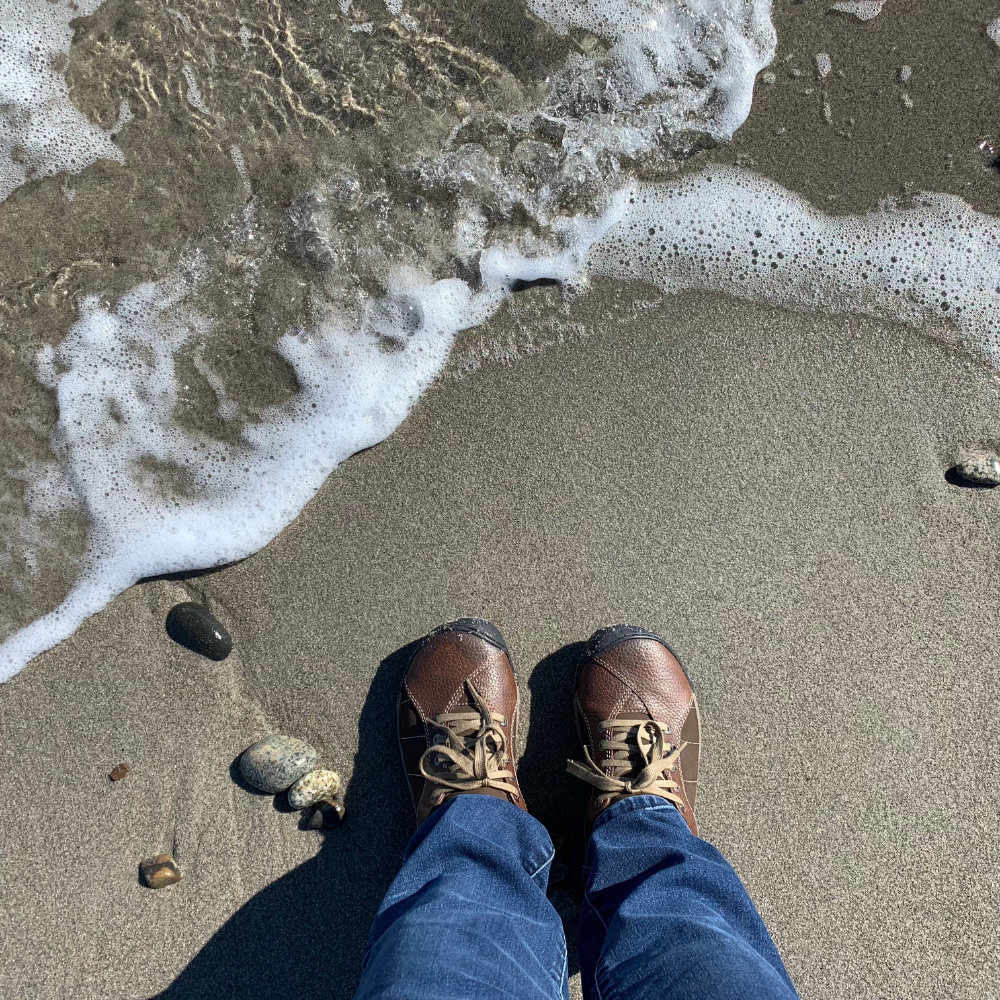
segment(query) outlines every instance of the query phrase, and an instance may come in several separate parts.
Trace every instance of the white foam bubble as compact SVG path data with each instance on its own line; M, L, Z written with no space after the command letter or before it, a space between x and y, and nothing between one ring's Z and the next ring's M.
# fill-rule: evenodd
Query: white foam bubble
M230 146L229 152L235 167L243 185L245 193L250 196L252 191L249 174L246 164L245 158L242 151L238 145L234 144Z
M986 28L987 35L1000 47L1000 18L998 18L988 24Z
M55 68L69 51L73 36L70 20L93 13L103 0L0 0L0 201L28 180L45 177L63 171L78 173L100 158L124 162L124 155L111 139L112 134L91 123L71 102L63 73Z
M868 21L873 19L881 13L885 0L840 0L842 1L832 4L829 10L853 15L860 21Z
M117 120L111 130L111 135L116 136L120 133L125 126L135 119L134 113L132 112L130 104L127 99L121 99L119 107L119 112Z
M194 25L189 16L183 12L170 7L168 7L167 12L182 24L186 31L190 32L194 32Z
M200 88L190 65L185 63L182 68L182 72L186 84L185 97L188 103L194 108L204 114L211 115L211 111L205 102Z

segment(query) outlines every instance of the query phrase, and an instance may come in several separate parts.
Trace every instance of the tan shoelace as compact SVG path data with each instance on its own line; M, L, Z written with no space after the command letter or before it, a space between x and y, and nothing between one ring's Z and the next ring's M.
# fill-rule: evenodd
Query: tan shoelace
M592 758L589 749L584 747L585 763L567 760L567 771L607 794L598 798L606 798L621 793L637 793L657 795L684 809L684 801L678 793L681 789L678 783L667 777L668 773L676 767L681 753L687 744L683 743L667 752L670 745L664 737L669 734L669 728L654 720L611 719L601 723L601 729L610 735L599 742L599 749L609 755L603 760L604 767L599 767ZM618 777L623 773L633 773L631 778Z
M469 791L481 788L492 788L520 798L507 749L506 719L500 715L492 713L473 684L467 680L466 687L472 706L454 712L438 715L431 723L437 730L433 744L426 749L419 762L420 772L426 779L442 787L433 794L432 805L438 805L452 791Z

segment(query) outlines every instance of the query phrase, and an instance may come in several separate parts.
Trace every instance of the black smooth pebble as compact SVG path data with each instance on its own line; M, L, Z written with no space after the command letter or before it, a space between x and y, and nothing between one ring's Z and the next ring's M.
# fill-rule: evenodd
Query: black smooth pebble
M166 622L166 631L174 641L199 654L214 660L223 660L230 654L233 644L231 636L225 628L203 605L193 602L184 602L173 607L168 614Z

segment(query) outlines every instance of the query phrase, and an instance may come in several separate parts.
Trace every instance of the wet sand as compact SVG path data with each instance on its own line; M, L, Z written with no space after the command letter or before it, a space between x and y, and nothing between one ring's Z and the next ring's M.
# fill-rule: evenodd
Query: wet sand
M413 826L392 729L395 694L407 646L439 622L465 613L491 617L509 637L527 710L522 774L528 802L572 853L586 792L561 771L575 748L569 709L575 646L597 626L625 618L662 630L694 676L705 720L702 833L731 859L762 911L802 997L977 998L992 996L999 976L997 860L997 531L1000 491L960 489L943 478L961 445L1000 445L997 385L977 362L937 339L863 319L792 313L704 296L661 300L653 288L602 285L567 305L552 288L525 293L489 328L466 335L446 373L392 438L344 463L297 521L261 553L223 570L137 585L0 690L0 901L0 993L20 998L350 997L370 919ZM780 42L773 99L764 94L736 143L712 157L747 162L833 209L862 208L914 186L960 192L983 210L1000 210L1000 179L974 147L1000 106L1000 57L981 73L991 42L974 33L972 4L929 31L915 4L891 3L870 26L820 16L816 3L776 11ZM299 818L232 780L231 762L250 741L277 730L311 739L347 782L348 823L327 835L299 829ZM914 64L913 110L858 83L857 130L849 142L830 133L805 79L781 74L785 54L802 70L824 45L850 82L876 70L890 92L898 62ZM236 651L217 665L172 644L162 627L171 604L203 598L234 633ZM170 850L186 878L158 893L139 885L138 860ZM933 128L958 138L950 168L922 150ZM946 81L918 98L922 51ZM576 890L571 869L555 896L571 921ZM903 123L903 144L871 152ZM123 759L133 770L116 784L106 774ZM776 145L778 127L796 137Z

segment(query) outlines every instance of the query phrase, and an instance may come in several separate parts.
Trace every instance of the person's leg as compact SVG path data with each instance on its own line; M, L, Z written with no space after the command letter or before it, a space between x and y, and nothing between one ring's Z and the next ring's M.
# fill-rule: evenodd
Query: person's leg
M594 787L588 814L592 829L587 856L585 896L580 935L580 958L585 997L597 1000L795 1000L795 991L764 925L734 871L714 848L698 838L695 815L701 738L697 701L685 672L665 640L644 629L620 624L593 634L583 653L577 684L576 711L584 747L584 762L569 761L568 770Z
M516 997L520 1000L565 1000L568 996L565 939L561 922L545 893L554 848L543 826L520 808L486 795L468 794L455 797L430 815L408 845L404 865L385 896L373 926L356 1000L478 1000L482 998Z
M585 996L590 1000L638 1000L652 996L662 1000L793 1000L797 996L772 940L738 876L715 848L692 834L675 805L658 797L641 795L617 801L598 815L588 847L585 874L585 899L580 926L580 962Z
M567 1000L566 943L560 919L545 894L554 848L543 826L526 812L515 769L518 729L518 691L507 647L498 629L489 622L472 618L453 621L432 632L417 648L406 670L398 703L398 737L419 826L406 851L403 867L388 891L375 920L364 959L358 1000L462 1000L514 996L528 1000Z

